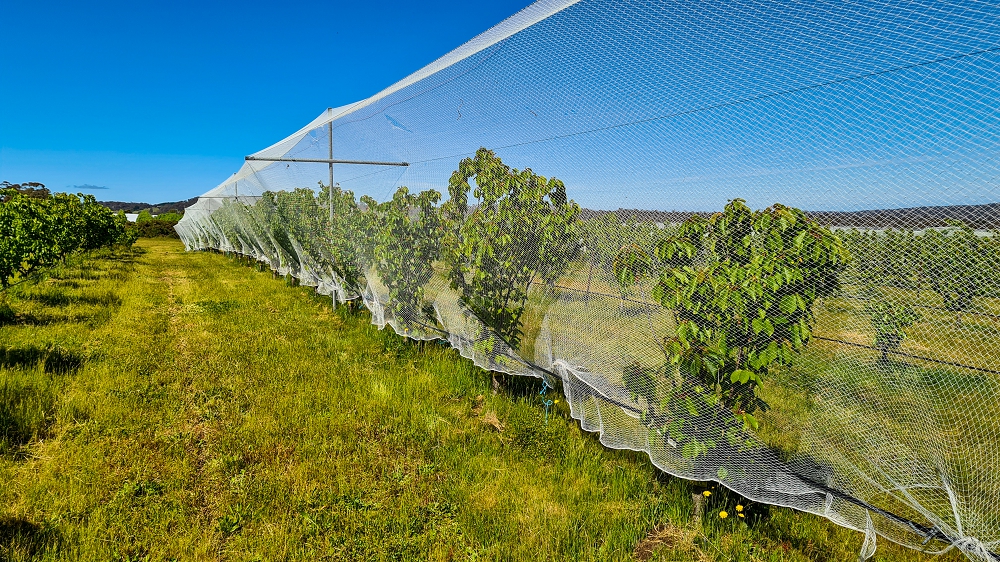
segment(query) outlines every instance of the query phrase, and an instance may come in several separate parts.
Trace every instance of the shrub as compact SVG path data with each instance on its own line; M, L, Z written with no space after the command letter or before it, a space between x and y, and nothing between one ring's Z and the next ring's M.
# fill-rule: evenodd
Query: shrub
M156 216L154 219L169 222L175 224L179 222L183 217L182 214L175 212L168 212Z
M910 305L901 305L887 301L871 301L864 310L869 317L874 333L874 346L882 352L880 360L884 362L888 361L888 353L898 350L906 337L905 329L912 325L921 318Z
M162 220L157 217L141 222L137 221L132 227L138 237L147 238L166 237L179 238L173 225L177 224L168 221Z
M41 184L33 183L30 191L13 184L5 184L0 191L0 290L6 290L13 283L23 281L34 274L57 264L73 253L120 245L129 245L135 240L126 234L126 222L123 215L114 213L100 204L90 195L58 193L50 196Z

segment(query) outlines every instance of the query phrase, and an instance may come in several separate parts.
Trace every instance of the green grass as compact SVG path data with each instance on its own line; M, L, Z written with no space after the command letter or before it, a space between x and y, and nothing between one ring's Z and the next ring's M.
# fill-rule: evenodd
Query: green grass
M734 517L738 496L715 488L700 522L692 521L692 495L703 488L659 473L642 454L607 449L570 419L565 403L556 404L547 424L535 387L491 393L491 376L437 343L413 343L371 326L366 313L330 308L329 300L216 254L184 253L176 240L143 240L136 255L106 256L55 272L50 280L10 296L15 315L0 324L0 560L847 560L856 558L863 536L811 515L747 503L747 519ZM926 556L882 543L876 560L923 560Z
M791 462L802 461L833 469L842 479L840 485L872 503L918 522L927 518L913 508L914 501L948 518L952 503L936 470L944 470L957 495L960 513L974 536L1000 527L996 498L1000 495L990 446L1000 430L1000 402L988 398L997 394L996 375L896 354L883 362L878 351L815 338L790 366L770 370L759 389L770 409L755 412L762 425L755 433L759 443ZM657 305L646 307L604 293L586 300L585 292L562 290L554 304L539 303L538 290L529 301L526 334L544 318L555 328L554 355L582 365L611 381L625 386L623 366L633 362L652 368L664 364L664 352L654 344L673 334L676 325L668 310ZM965 314L959 324L954 313L920 307L921 320L909 329L901 351L917 356L997 369L997 345L988 335L997 332L1000 322L988 316ZM823 299L815 305L815 335L871 347L874 337L864 301L839 297ZM929 293L882 288L872 298L941 307L944 303ZM560 286L586 290L587 270L579 266L559 281ZM522 343L522 350L544 365L549 351L541 343L532 350ZM632 298L649 300L653 283L632 288ZM615 292L595 276L591 287L602 293ZM896 482L910 487L908 498L895 492ZM660 378L658 392L662 399L671 384ZM992 299L977 299L977 307L988 308ZM847 286L844 293L860 293L857 287ZM884 532L893 532L893 524L879 526ZM664 455L661 467L674 462ZM895 459L913 459L912 463L896 463ZM871 486L871 475L879 484Z

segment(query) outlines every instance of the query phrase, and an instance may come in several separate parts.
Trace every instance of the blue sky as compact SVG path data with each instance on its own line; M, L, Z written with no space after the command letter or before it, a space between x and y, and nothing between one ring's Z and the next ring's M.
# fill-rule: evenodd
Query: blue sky
M810 210L844 210L1000 202L1000 8L985 0L942 0L928 5L899 0L812 2L776 0L763 9L755 2L739 0L702 3L630 0L583 0L432 77L336 121L333 139L338 156L351 159L411 162L406 170L338 167L337 180L346 188L384 200L398 187L444 190L459 159L483 145L496 151L508 164L565 180L569 195L585 207L707 211L721 209L728 199L744 198L756 209L778 202ZM323 166L276 166L253 175L243 192L314 185L328 173ZM327 149L324 131L292 150L299 157L322 158Z
M337 179L346 188L385 199L400 185L443 190L459 159L483 145L496 150L509 164L565 180L571 197L591 208L712 210L739 196L757 208L779 202L816 211L1000 202L1000 8L989 0L806 2L775 0L765 9L749 0L698 3L636 0L582 0L555 15L369 107L337 121L335 136L338 157L413 162L406 170L338 167ZM59 191L89 185L100 199L156 202L185 199L206 192L239 169L243 158L297 131L326 108L363 99L396 82L528 5L528 0L488 2L213 3L89 3L5 2L0 9L3 43L0 55L0 180L42 182ZM327 168L309 164L271 168L266 189L315 186ZM326 157L325 139L305 139L300 156Z
M76 190L73 186L88 186L99 199L155 202L185 199L203 193L240 168L242 157L275 142L307 123L325 108L363 99L418 69L531 3L527 0L457 1L305 2L62 2L17 0L0 4L3 45L0 53L0 181L41 181L56 190Z

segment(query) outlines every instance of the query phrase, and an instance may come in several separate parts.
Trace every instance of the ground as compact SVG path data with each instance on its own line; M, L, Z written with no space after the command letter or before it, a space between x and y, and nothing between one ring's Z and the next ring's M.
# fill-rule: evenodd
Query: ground
M9 295L10 308L0 315L0 560L856 560L863 536L811 515L753 504L722 489L710 488L700 521L693 518L693 496L705 488L661 474L641 454L607 449L570 418L564 402L556 403L547 419L537 383L507 380L501 392L491 392L490 376L442 345L412 343L370 325L366 312L332 307L329 299L216 253L185 253L179 241L143 240L134 253L106 254L67 265L42 282ZM882 542L876 560L923 560L929 557Z

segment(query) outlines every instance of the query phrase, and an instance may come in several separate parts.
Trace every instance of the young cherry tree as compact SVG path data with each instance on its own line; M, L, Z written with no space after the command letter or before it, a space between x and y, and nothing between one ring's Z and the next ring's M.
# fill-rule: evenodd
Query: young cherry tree
M320 206L331 211L326 231L329 238L328 251L331 257L334 272L345 284L344 290L351 295L360 294L363 284L362 255L363 235L361 221L361 212L353 192L342 190L337 184L331 189L321 184L321 193L319 197Z
M275 193L276 212L287 233L290 242L297 254L299 262L305 267L313 267L324 269L330 267L330 257L321 235L326 231L328 212L319 203L312 189L297 188L291 191L282 191Z
M777 204L761 211L752 211L743 200L734 199L722 211L707 219L696 216L683 223L676 235L660 243L655 254L665 264L652 296L675 314L676 333L665 341L668 360L684 374L697 380L751 429L758 425L753 413L763 405L756 390L772 365L786 364L810 341L814 300L837 289L839 273L849 258L839 238L807 217L801 210Z
M367 207L367 231L372 237L372 255L375 268L389 292L386 306L403 329L420 329L411 325L435 321L424 305L425 286L433 275L433 262L438 259L440 246L440 218L435 204L440 200L441 194L434 189L411 195L405 186L399 188L390 201L379 203L367 196L362 197L362 201Z
M874 345L881 353L880 362L885 363L889 361L888 354L899 350L907 335L905 330L921 319L920 315L916 313L912 306L886 301L871 301L864 309L870 320L874 333Z
M522 337L522 319L531 283L537 281L551 286L565 271L577 248L578 239L576 231L580 208L574 201L568 201L564 184L556 178L549 179L536 174L530 169L519 170L508 167L490 150L481 147L473 158L463 159L449 181L450 198L442 207L445 229L443 257L448 267L451 286L460 291L465 305L503 340L516 350ZM470 190L474 201L470 208Z
M974 298L982 295L984 288L992 276L989 272L994 269L996 263L991 261L988 247L992 242L991 238L978 236L973 229L961 222L948 220L949 229L944 231L929 229L921 236L928 258L930 288L941 297L945 309L956 314L956 327L962 327L962 314L974 308Z

